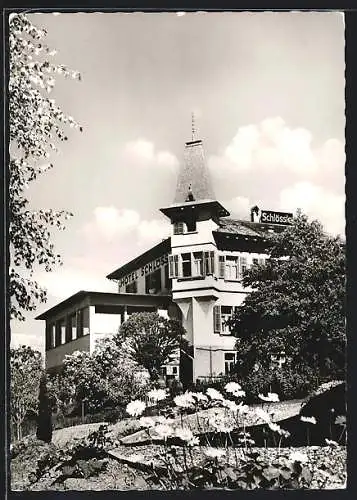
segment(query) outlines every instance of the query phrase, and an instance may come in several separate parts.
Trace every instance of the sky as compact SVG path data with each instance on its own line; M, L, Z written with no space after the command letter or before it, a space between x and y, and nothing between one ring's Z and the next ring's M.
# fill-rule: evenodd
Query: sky
M52 62L65 65L81 73L82 81L58 79L52 96L65 112L74 117L83 128L83 132L68 129L68 142L60 144L60 152L50 157L55 167L30 185L28 193L32 208L68 209L75 215L68 221L66 230L53 234L53 240L64 264L51 273L36 268L34 277L48 290L48 303L39 305L36 312L26 315L26 321L11 323L11 342L14 347L24 343L44 352L44 322L34 320L36 316L79 290L116 291L116 284L106 279L106 275L168 236L171 227L158 209L173 203L178 170L183 159L184 143L191 138L191 113L195 112L197 135L202 139L216 197L236 218L248 219L250 207L256 204L262 209L296 212L299 207L309 216L320 220L328 233L345 235L344 130L345 126L344 73L344 15L337 12L278 12L244 13L101 13L33 14L30 20L47 31L46 43L57 51Z

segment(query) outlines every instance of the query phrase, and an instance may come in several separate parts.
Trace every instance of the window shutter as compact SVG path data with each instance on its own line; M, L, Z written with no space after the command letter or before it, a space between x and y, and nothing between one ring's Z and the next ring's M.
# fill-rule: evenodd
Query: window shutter
M181 259L177 253L175 256L174 254L174 277L178 278L176 277L182 276L182 263Z
M219 278L224 278L225 276L225 257L224 255L220 255L219 258Z
M214 275L215 273L215 252L213 251L208 252L210 253L209 259L210 265L210 274Z
M214 329L214 333L221 333L221 307L219 306L214 306L213 309L213 315Z
M174 276L174 257L173 255L169 255L168 260L169 258L169 278L173 278Z
M208 258L209 252L203 252L203 259L202 270L203 276L205 276L209 274L209 265Z
M241 272L241 276L242 278L244 273L247 269L247 261L246 257L241 257L240 264Z

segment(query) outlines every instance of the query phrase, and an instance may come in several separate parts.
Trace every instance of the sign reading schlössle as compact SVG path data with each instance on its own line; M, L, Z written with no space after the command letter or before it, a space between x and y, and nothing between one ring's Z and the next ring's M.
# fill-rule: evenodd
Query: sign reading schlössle
M275 224L286 225L291 225L293 222L293 214L291 213L262 210L260 216L260 222L263 223Z

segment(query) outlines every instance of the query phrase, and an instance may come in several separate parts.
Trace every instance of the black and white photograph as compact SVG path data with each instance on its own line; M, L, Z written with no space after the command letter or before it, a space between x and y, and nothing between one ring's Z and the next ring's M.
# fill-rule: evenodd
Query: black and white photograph
M345 14L339 11L130 11L23 11L7 11L8 37L8 164L9 296L10 317L8 434L10 491L340 490L347 488L346 330L345 101Z

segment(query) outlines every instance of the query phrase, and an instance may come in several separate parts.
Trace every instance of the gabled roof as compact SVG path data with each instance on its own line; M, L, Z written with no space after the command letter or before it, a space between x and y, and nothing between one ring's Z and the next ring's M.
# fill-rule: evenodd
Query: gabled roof
M280 225L266 224L247 221L225 217L219 219L219 227L215 232L246 236L248 237L268 239L273 233L278 233L284 230L287 226Z
M147 251L125 264L106 276L108 279L112 279L117 280L125 276L131 272L136 270L142 266L154 260L171 251L171 238L169 237Z

